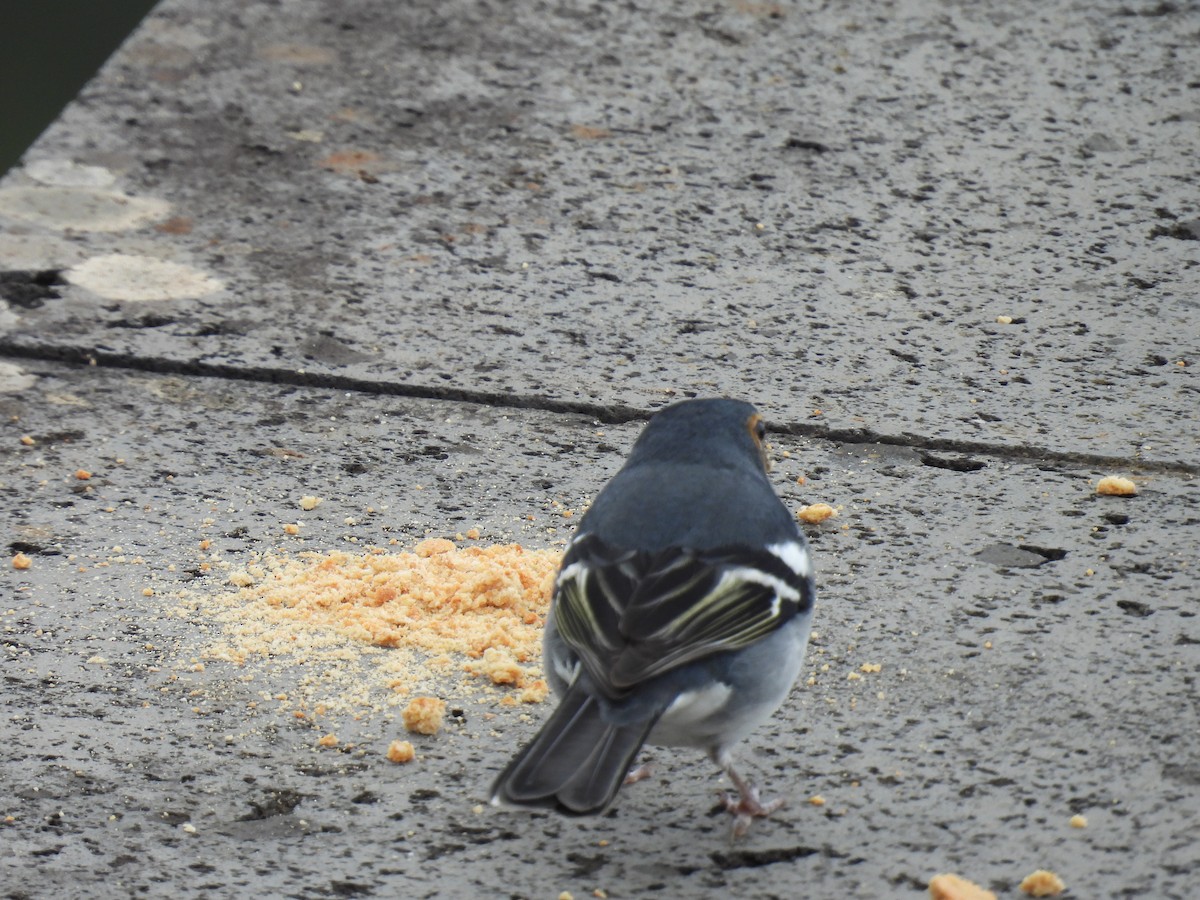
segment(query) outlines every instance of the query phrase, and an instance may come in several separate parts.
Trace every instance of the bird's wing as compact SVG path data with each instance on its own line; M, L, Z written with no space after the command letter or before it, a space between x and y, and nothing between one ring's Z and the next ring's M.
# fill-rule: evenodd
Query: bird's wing
M700 551L674 547L653 555L633 552L615 553L592 535L574 541L557 583L555 622L565 641L573 647L593 679L612 696L620 696L639 683L694 660L751 645L811 606L813 594L807 551L799 540L788 540L760 549L739 546Z

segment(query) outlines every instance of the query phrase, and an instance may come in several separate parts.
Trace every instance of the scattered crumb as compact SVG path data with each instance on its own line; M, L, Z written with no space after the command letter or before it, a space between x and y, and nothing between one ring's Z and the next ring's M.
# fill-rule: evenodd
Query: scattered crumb
M1086 817L1080 814L1076 814L1070 818L1069 823L1072 828L1081 829L1088 827L1088 821Z
M575 900L571 892L563 890L558 896L557 900Z
M74 477L78 480L88 480L92 477L92 473L90 471L80 468L74 473Z
M425 696L413 699L403 711L402 716L403 723L406 729L413 732L426 735L433 735L440 730L445 713L446 703L438 698Z
M387 759L392 762L400 764L409 762L413 760L415 756L413 745L409 741L394 740L389 744L386 755Z
M18 552L13 556L11 564L14 569L21 570L29 569L32 565L32 560L29 556L22 552Z
M1026 877L1019 886L1021 891L1033 897L1041 897L1056 896L1065 890L1065 884L1055 873L1045 870L1037 870Z
M314 509L322 503L322 498L307 495L300 498L298 502L302 510L309 511Z
M433 538L420 542L414 549L415 555L421 558L427 558L441 554L452 553L457 549L452 541L442 538Z
M995 894L957 875L948 873L935 876L929 883L929 893L932 900L996 900Z
M317 742L318 746L325 747L334 747L338 745L339 741L335 734L330 733L321 737Z
M20 439L20 443L26 446L33 446L36 442L32 436L28 435L23 435Z
M860 666L860 670L864 673L879 673L882 667L881 664L864 663Z
M549 693L549 687L546 681L542 679L538 679L529 684L521 690L518 699L523 703L539 703L543 701Z
M473 674L487 677L495 684L508 684L520 686L524 683L525 670L516 662L508 651L492 647L485 650L480 661L467 664L466 669Z
M826 503L816 503L804 507L797 511L796 515L799 520L809 524L816 524L836 516L837 512L832 506Z
M473 527L466 532L466 538L472 540L478 540L480 536L479 529Z
M295 523L287 523L282 526L282 530L289 535L298 535L301 527Z
M997 324L1006 325L1013 324L1014 320L1012 316L1004 315L998 315L995 320Z
M1098 481L1096 487L1096 493L1101 495L1124 496L1134 496L1137 492L1137 488L1134 482L1127 478L1119 476L1105 476Z
M824 806L826 802L825 798L818 794L809 798L807 802L811 805L819 807Z

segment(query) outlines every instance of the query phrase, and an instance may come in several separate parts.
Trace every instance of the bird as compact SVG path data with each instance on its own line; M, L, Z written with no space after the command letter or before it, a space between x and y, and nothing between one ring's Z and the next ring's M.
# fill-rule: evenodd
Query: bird
M737 793L722 795L724 808L733 816L732 838L742 838L754 819L772 814L784 801L763 801L754 785L734 770L732 748L780 707L798 678L809 636L815 595L814 569L805 536L770 483L765 420L752 404L727 397L679 401L652 415L622 467L594 499L567 546L555 581L543 636L543 670L560 702L533 738L519 750L491 785L490 801L493 806L547 808L571 815L600 814L609 808L624 783L640 779L645 770L631 767L644 744L702 749L726 775Z

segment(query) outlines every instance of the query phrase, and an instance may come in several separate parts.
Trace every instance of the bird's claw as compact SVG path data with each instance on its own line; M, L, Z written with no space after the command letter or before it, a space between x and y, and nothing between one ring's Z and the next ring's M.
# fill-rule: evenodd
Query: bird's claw
M748 830L754 818L768 816L783 806L785 802L782 798L762 803L756 788L749 784L738 794L721 794L726 811L734 816L731 835L735 840L744 836Z
M651 776L653 771L649 763L643 763L629 769L623 783L625 786L634 784Z

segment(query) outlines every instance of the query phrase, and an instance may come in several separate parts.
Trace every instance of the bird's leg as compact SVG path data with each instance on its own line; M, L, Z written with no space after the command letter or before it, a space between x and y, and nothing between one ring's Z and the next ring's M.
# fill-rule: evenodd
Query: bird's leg
M784 799L780 799L764 802L760 799L757 789L748 781L739 776L732 766L732 762L728 754L719 752L714 754L714 760L721 767L737 789L738 795L721 793L726 810L734 816L731 837L735 840L745 835L754 818L767 816L784 805Z

